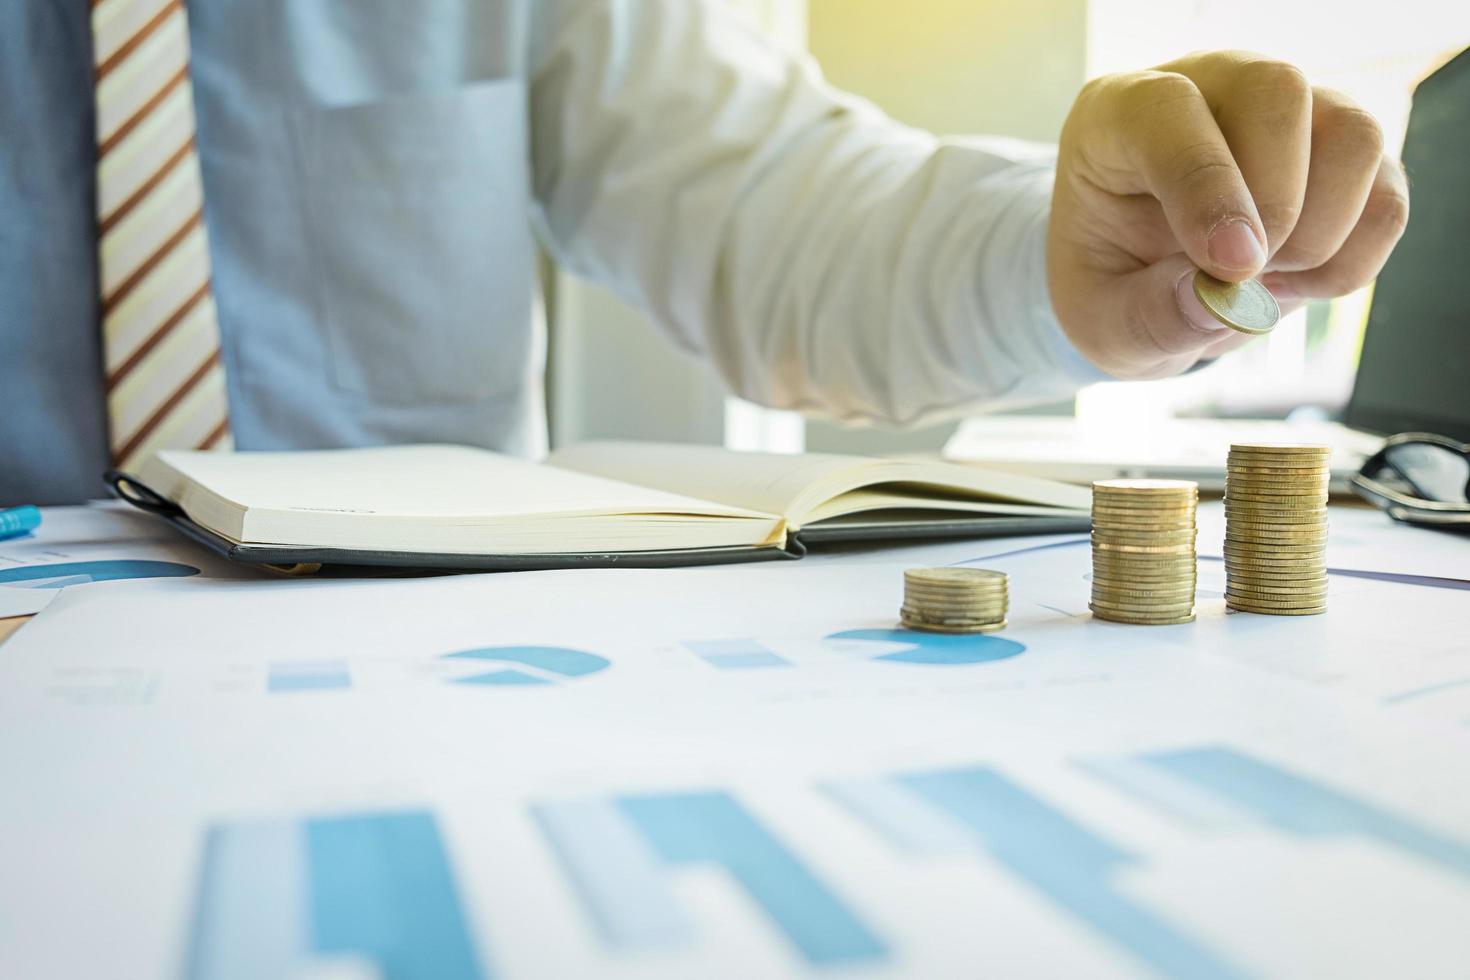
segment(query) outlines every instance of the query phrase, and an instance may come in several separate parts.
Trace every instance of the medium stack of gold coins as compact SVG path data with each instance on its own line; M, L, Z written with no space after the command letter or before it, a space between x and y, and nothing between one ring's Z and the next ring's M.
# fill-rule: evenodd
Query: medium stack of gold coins
M1198 485L1190 480L1101 480L1093 483L1092 536L1093 573L1091 609L1096 617L1122 623L1150 625L1171 625L1193 621L1197 575L1196 550Z
M1227 522L1224 555L1227 576L1226 605L1235 610L1280 615L1312 615L1326 611L1327 576L1325 558L1330 448L1321 446L1297 445L1234 444L1229 452L1225 504Z
M1008 577L1004 572L964 567L937 567L906 570L904 577L904 601L900 614L903 625L911 629L951 633L985 633L1005 628L1008 605Z

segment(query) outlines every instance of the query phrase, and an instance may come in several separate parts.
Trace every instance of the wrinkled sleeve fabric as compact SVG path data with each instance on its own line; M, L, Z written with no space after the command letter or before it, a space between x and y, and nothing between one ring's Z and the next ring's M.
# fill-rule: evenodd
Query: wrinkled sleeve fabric
M1052 149L996 139L941 139L894 122L871 105L829 87L809 59L778 48L721 0L543 0L532 31L531 94L533 176L537 223L555 259L650 312L682 346L710 358L734 392L758 403L850 420L913 424L988 406L1061 397L1102 376L1070 345L1052 313L1046 284L1045 237L1054 162Z

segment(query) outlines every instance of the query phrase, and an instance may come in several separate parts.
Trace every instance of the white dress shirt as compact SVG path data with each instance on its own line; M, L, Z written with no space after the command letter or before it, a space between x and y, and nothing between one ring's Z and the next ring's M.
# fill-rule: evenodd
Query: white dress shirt
M759 403L844 418L910 423L996 401L1055 398L1100 375L1069 345L1050 311L1043 255L1053 163L1048 149L996 139L940 139L901 125L826 84L808 57L776 47L722 0L260 0L216 3L189 3L198 143L234 438L241 449L315 448L423 441L459 442L533 456L544 449L543 340L536 304L536 239L560 262L646 309L678 344L709 357L734 392ZM96 496L107 460L96 319L89 36L84 5L19 4L0 7L0 61L14 67L16 83L0 89L0 244L15 260L0 267L6 349L0 367L0 502L58 502Z

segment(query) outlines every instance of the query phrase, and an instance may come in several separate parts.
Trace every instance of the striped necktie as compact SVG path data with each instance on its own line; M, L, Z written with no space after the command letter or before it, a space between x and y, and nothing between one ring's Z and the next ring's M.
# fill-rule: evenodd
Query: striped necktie
M129 471L159 449L229 448L232 444L203 210L203 193L196 150L186 13L182 0L91 0L96 85L97 179L101 305L111 449L115 466Z

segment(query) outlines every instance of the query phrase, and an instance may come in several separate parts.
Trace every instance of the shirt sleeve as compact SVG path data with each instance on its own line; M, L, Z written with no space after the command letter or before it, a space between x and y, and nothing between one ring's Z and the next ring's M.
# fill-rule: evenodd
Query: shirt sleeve
M754 402L846 419L911 424L991 405L1062 397L1103 376L1074 349L1054 319L1046 282L1045 243L1055 150L1001 139L943 139L896 123L871 105L827 86L810 60L771 44L734 9L716 0L548 0L533 29L531 88L533 178L539 228L554 258L650 312L682 346L710 357L732 390Z

